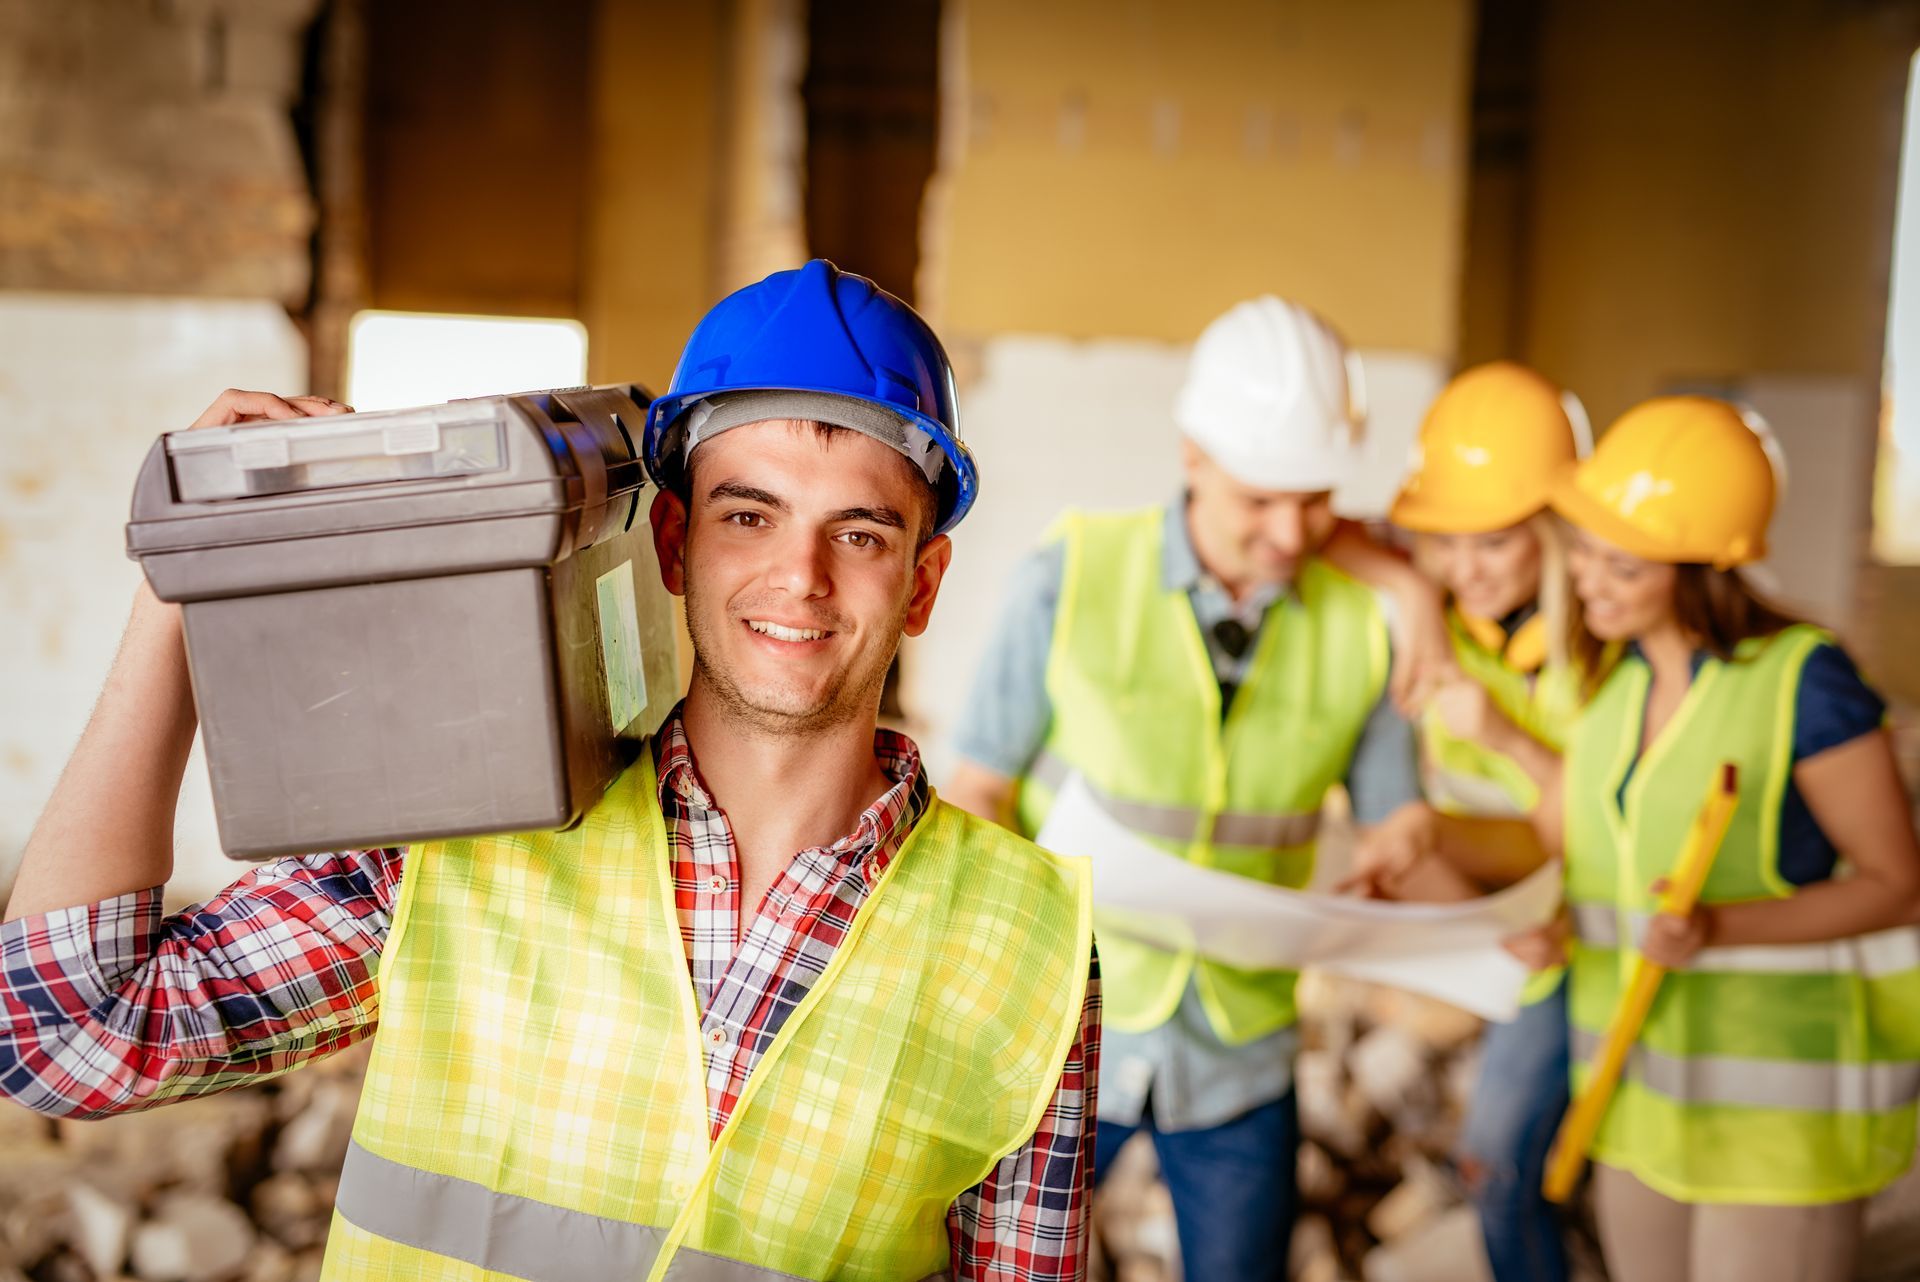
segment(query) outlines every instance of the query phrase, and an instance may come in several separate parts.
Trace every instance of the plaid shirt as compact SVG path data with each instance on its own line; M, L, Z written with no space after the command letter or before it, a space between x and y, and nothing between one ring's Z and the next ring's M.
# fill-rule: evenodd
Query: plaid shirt
M263 865L205 904L163 919L159 887L0 925L0 1092L42 1113L97 1118L260 1080L363 1040L378 1021L377 962L393 916L404 851L385 849L303 857ZM679 917L703 1020L711 1127L722 1128L758 1060L842 941L872 883L924 812L930 798L916 748L906 737L881 730L874 751L895 785L863 813L853 832L830 846L799 852L773 885L741 939L738 931L740 874L731 828L700 780L677 714L655 741ZM948 1209L953 1271L969 1282L1051 1282L1082 1279L1086 1270L1099 1019L1097 967L1061 1080L1034 1136Z

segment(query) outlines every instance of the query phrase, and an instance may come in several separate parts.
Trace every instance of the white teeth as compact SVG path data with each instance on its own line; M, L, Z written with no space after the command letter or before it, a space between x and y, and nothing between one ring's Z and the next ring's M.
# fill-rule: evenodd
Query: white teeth
M776 623L757 620L747 620L748 626L755 631L781 641L792 642L809 641L822 639L829 634L823 630L790 628Z

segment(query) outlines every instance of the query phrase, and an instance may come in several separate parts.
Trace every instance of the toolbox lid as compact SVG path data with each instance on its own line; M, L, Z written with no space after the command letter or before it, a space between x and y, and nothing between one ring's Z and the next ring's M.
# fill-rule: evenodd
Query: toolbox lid
M163 600L172 601L550 563L625 531L644 514L642 496L651 488L627 427L642 421L648 396L632 384L491 396L427 407L186 430L165 434L151 447L135 485L126 544Z
M424 408L343 416L337 421L306 419L170 433L164 438L177 501L190 503L291 493L402 480L418 480L499 472L507 467L505 406L491 397Z

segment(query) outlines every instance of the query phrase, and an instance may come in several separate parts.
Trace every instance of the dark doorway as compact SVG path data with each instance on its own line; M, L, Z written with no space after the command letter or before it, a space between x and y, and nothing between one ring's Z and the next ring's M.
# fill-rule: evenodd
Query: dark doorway
M920 207L925 188L935 169L937 143L939 6L936 0L813 0L808 16L809 64L803 86L807 140L805 215L810 252L874 280L898 296L912 303L919 255Z

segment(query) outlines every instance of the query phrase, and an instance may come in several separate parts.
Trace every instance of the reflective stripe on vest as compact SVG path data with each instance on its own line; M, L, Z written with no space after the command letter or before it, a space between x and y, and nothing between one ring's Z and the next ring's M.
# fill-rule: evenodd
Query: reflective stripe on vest
M1864 1198L1896 1179L1912 1161L1920 1081L1920 938L1908 928L1813 945L1710 947L1665 976L1591 1150L1595 1160L1627 1171L1658 1192L1682 1202L1809 1204ZM1641 750L1651 672L1638 656L1623 658L1577 721L1566 756L1567 891L1576 933L1569 979L1569 1014L1577 1046L1589 1051L1614 1014L1631 972L1633 943L1655 907L1651 884L1670 873L1710 780L1725 760L1738 766L1738 806L1700 896L1707 905L1787 899L1799 890L1779 874L1780 809L1793 772L1792 748L1802 669L1824 633L1795 625L1770 638L1743 641L1732 660L1706 659L1665 727ZM1590 1071L1576 1061L1575 1084Z
M1824 1113L1878 1113L1920 1101L1920 1061L1853 1063L1775 1060L1721 1056L1672 1056L1636 1046L1629 1054L1625 1074L1660 1094L1689 1105L1726 1105ZM1602 1035L1576 1026L1572 1031L1572 1052L1580 1061L1590 1061L1598 1050Z
M346 1222L387 1240L531 1282L630 1282L651 1270L670 1232L667 1228L629 1223L490 1190L484 1185L391 1162L354 1143L349 1146L335 1207ZM680 1282L792 1282L798 1275L682 1248L665 1277ZM952 1276L944 1269L921 1280L931 1282ZM488 1233L475 1232L477 1225L488 1225Z
M1090 880L1083 861L1056 857L936 799L883 871L826 967L759 1060L719 1135L710 1132L701 1027L674 905L667 838L649 757L645 753L574 829L413 846L380 970L381 1023L353 1131L358 1152L345 1172L322 1276L361 1282L420 1276L472 1278L478 1251L489 1267L541 1282L651 1282L821 1277L867 1282L938 1276L949 1264L946 1207L1028 1139L1043 1118L1080 1025L1091 950Z
M1796 945L1708 947L1696 952L1685 970L1700 972L1762 974L1859 974L1869 978L1884 978L1920 968L1920 927L1900 927L1836 941ZM1610 905L1578 904L1570 906L1575 929L1582 943L1598 949L1619 949L1619 915ZM1630 916L1629 925L1635 947L1643 938L1652 914L1636 913Z
M1321 819L1319 811L1304 813L1250 813L1223 811L1213 819L1212 841L1219 844L1281 848L1306 845L1316 838ZM1201 808L1170 806L1132 801L1112 795L1088 783L1089 791L1107 814L1126 827L1146 837L1179 842L1192 841L1201 831L1207 815ZM1057 793L1074 771L1072 766L1056 754L1043 750L1031 768L1029 776Z
M1052 716L1041 755L1020 781L1015 812L1021 832L1040 831L1061 778L1076 770L1112 816L1165 851L1199 865L1273 884L1302 888L1312 877L1319 809L1327 792L1343 780L1360 735L1386 684L1387 635L1375 593L1314 557L1302 562L1291 591L1266 611L1246 672L1223 716L1221 691L1187 591L1163 581L1165 508L1125 513L1068 513L1055 527L1063 552L1063 571L1045 680ZM1161 948L1111 931L1100 940L1105 1026L1135 1033L1160 1026L1176 1012L1191 983L1215 1033L1228 1044L1244 1044L1295 1022L1294 972L1240 970L1202 959L1190 948Z
M1445 813L1488 818L1520 818L1530 814L1530 806L1497 781L1480 775L1446 769L1430 756L1422 764L1421 779L1423 792L1428 803Z

